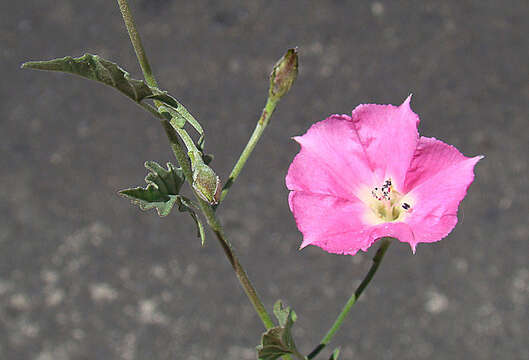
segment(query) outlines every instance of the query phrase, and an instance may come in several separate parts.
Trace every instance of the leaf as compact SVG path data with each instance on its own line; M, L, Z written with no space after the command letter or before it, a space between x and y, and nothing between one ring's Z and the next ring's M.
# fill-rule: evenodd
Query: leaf
M98 81L115 88L136 102L140 102L146 98L156 95L160 95L164 92L149 86L142 80L132 79L128 73L116 64L102 58L97 55L87 54L77 58L69 56L47 61L32 61L22 64L22 68L28 68L40 70L55 71L69 73L93 80Z
M148 97L151 99L155 99L163 102L166 105L162 107L159 110L171 123L174 127L183 128L186 122L189 122L192 127L200 134L201 138L202 139L198 141L202 143L201 145L203 146L203 137L204 133L203 129L196 119L192 116L186 108L175 99L171 97L166 93L162 96L154 95ZM172 101L166 101L170 99Z
M149 185L145 188L140 187L127 189L119 191L120 194L128 197L143 210L154 209L155 207L160 217L167 216L170 212L177 199L177 196L170 196L162 194L154 185Z
M184 181L184 176L182 170L178 168L174 168L172 164L167 163L167 170L162 167L154 161L147 161L144 166L150 171L145 178L147 185L145 188L139 187L122 190L119 193L129 198L143 210L147 210L155 208L160 216L167 216L177 200L180 189Z
M39 70L55 71L68 73L76 75L103 83L116 89L138 103L148 99L161 102L165 105L160 106L158 110L161 114L169 120L174 127L182 128L188 122L200 134L199 143L199 148L203 153L204 141L204 132L201 126L198 122L180 102L166 92L154 87L150 86L141 80L131 78L129 73L115 63L92 54L86 54L77 58L69 56L46 61L32 61L22 64L21 68L29 68Z
M340 348L336 348L333 352L330 358L328 359L331 360L338 360L339 355L340 351Z
M195 222L197 229L197 235L201 240L201 245L204 246L205 242L205 233L204 228L202 223L198 217L195 211L196 207L192 201L185 197L180 195L177 200L179 212L188 212Z
M277 301L274 306L274 313L278 319L280 325L270 329L262 335L262 339L261 344L257 347L258 357L259 360L275 360L286 354L299 354L296 348L292 337L291 330L293 323L296 321L297 317L293 311L289 308L283 308L281 301Z
M285 326L287 322L289 314L290 312L294 323L297 319L297 316L295 312L288 307L283 307L283 304L281 300L277 300L273 308L273 312L277 319L278 319L280 327L281 326Z
M167 163L167 170L154 161L145 161L145 167L151 172L146 176L145 180L148 184L150 183L155 185L162 191L169 195L178 195L181 188L185 180L183 172L181 168L175 168L171 163Z
M182 169L174 167L171 163L167 163L167 170L154 161L147 161L144 166L150 171L145 178L147 185L145 188L139 187L127 189L119 191L120 194L130 199L143 210L156 209L160 216L167 216L170 212L176 203L180 212L188 212L196 224L197 230L197 235L201 240L202 245L204 245L205 237L204 227L196 213L196 206L190 199L178 194L181 188L185 179Z
M32 61L22 64L21 68L29 68L39 70L55 71L68 73L76 75L103 83L116 89L138 103L147 99L157 100L165 104L176 112L181 117L186 121L190 122L201 135L203 131L200 125L181 103L166 92L155 87L151 87L142 80L135 79L131 78L129 73L115 63L92 54L86 54L77 58L69 56L46 61Z

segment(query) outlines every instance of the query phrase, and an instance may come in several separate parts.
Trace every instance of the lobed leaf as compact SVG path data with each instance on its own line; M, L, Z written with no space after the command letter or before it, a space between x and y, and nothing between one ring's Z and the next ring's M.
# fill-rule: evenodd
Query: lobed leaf
M295 346L291 331L294 322L296 321L297 317L293 311L288 307L284 308L281 301L277 301L274 306L274 313L278 319L280 325L270 329L263 334L261 344L257 347L258 359L261 360L275 360L286 354L299 354Z
M154 161L147 161L144 166L150 171L145 178L147 185L145 188L140 187L132 188L119 191L120 194L130 199L143 210L156 209L159 216L167 216L170 212L176 203L180 212L188 212L196 224L197 230L197 235L201 240L202 245L204 245L205 239L205 233L203 225L196 213L196 205L189 199L179 194L179 192L185 180L182 169L174 167L171 163L167 163L167 170Z
M295 312L288 307L284 307L282 302L281 300L277 300L274 305L273 308L273 312L277 319L278 319L280 327L281 326L285 326L287 322L289 315L289 313L292 318L293 323L297 320L297 316Z

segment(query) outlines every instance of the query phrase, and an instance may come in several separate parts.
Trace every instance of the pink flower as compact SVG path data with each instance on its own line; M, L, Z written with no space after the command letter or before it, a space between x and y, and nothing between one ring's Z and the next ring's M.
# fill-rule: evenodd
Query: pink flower
M414 253L417 243L436 242L447 236L456 225L458 207L474 178L473 168L483 156L465 157L456 148L434 138L420 137L417 130L419 118L410 108L410 95L401 106L368 104L356 106L351 115L335 115L315 124L302 136L295 137L301 148L290 166L286 179L286 184L289 190L289 205L303 238L301 248L311 245L319 246L328 252L355 255L359 249L366 251L378 238L391 237L409 243Z

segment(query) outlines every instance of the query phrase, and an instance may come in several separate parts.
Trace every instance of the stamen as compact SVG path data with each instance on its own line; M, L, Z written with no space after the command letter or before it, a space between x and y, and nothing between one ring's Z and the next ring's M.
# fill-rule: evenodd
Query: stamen
M387 200L391 200L390 196L392 183L391 179L387 179L389 180L386 180L381 188L376 187L372 190L372 194L377 200L382 201L383 199Z
M377 201L370 202L370 207L377 217L386 222L399 221L405 213L411 213L413 209L409 202L400 202L403 200L403 196L400 192L393 188L393 184L391 178L389 178L383 182L382 186L379 186L372 188L371 193L373 197Z

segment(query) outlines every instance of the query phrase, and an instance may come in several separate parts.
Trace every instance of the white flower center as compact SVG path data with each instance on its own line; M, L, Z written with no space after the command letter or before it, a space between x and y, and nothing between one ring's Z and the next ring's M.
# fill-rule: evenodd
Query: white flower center
M412 211L412 207L409 202L406 202L403 195L395 189L390 178L389 178L380 186L374 187L371 191L372 199L370 200L368 205L373 212L375 216L384 222L400 221L404 217L406 213L410 213Z

